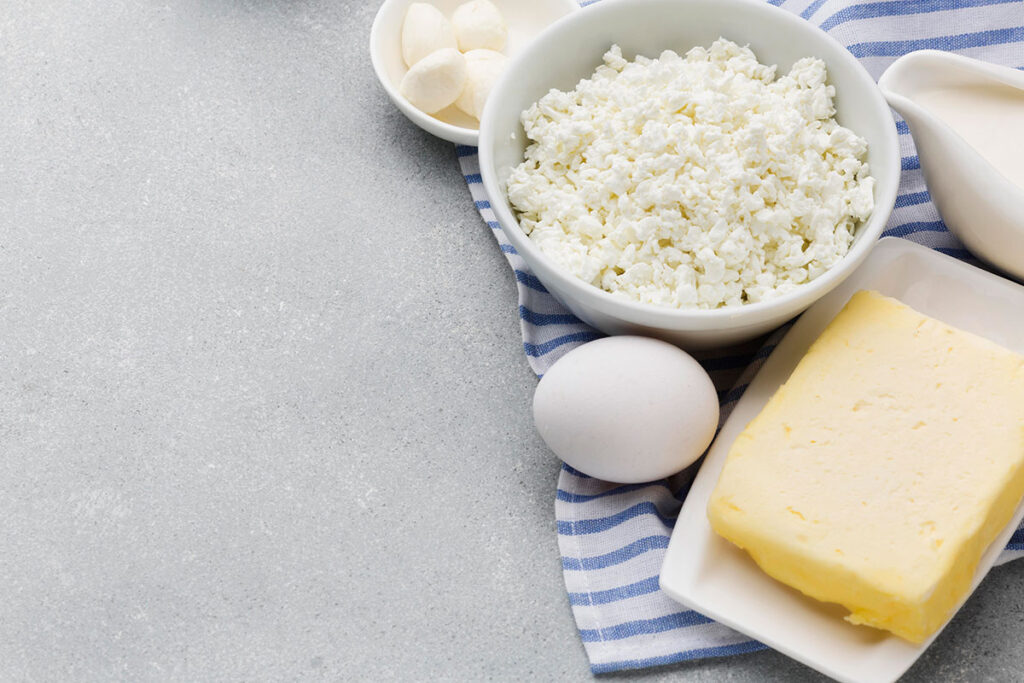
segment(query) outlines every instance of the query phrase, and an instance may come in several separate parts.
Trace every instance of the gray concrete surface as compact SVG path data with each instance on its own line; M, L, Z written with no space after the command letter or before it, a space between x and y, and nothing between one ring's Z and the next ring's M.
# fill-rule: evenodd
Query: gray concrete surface
M0 680L584 680L591 679L561 583L552 509L557 466L533 432L528 407L535 382L521 353L512 277L462 184L452 146L422 134L395 112L374 80L365 50L375 4L334 0L6 0L0 4L0 655ZM907 680L1024 680L1024 563L996 570ZM610 678L707 681L820 680L777 653L762 653Z

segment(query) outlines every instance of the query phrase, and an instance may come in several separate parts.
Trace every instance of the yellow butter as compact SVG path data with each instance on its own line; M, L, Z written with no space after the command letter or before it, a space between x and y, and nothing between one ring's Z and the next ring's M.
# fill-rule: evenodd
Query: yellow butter
M748 552L767 574L821 601L838 603L850 610L849 621L885 629L915 643L936 632L967 593L981 554L1010 520L1024 491L1024 358L986 340L948 326L874 292L858 292L819 337L787 381L735 441L707 508L714 531Z

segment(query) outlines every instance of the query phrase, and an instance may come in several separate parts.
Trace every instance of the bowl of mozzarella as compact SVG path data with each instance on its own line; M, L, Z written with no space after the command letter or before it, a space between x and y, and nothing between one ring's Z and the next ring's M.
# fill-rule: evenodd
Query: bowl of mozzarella
M503 232L545 288L585 322L609 334L637 334L660 338L689 349L713 348L753 339L793 318L840 283L863 261L883 230L894 205L900 174L899 146L893 118L872 77L845 48L807 21L759 0L604 0L556 21L511 61L491 92L481 119L479 146L482 179Z
M574 0L384 0L375 17L370 34L370 56L375 73L388 96L408 119L424 130L440 138L464 145L476 145L480 115L492 85L504 68L508 58L518 53L543 29L566 14L580 8Z

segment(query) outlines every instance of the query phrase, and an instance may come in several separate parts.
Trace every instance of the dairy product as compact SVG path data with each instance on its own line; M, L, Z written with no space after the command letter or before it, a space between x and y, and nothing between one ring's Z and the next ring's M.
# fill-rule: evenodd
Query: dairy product
M406 74L400 84L400 93L416 107L429 114L435 113L454 103L461 93L465 85L467 77L466 59L458 50L447 48L434 52L417 62Z
M451 23L438 9L428 3L417 2L411 4L407 10L402 26L401 45L403 58L407 66L411 67L428 55L438 50L446 48L458 48L454 29Z
M507 41L508 28L503 17L495 5L487 0L472 0L456 8L451 17L459 49L465 52L478 49L485 49L497 51L504 49Z
M990 83L951 88L941 88L923 89L914 96L915 102L929 110L948 125L1011 182L1024 189L1024 90L1003 84Z
M840 604L850 610L849 621L888 630L913 642L922 642L944 623L968 591L981 554L1011 518L1024 490L1024 357L925 316L896 301L872 292L859 292L825 330L782 387L734 442L709 504L708 515L714 531L747 551L766 573L816 599Z
M867 218L873 207L873 184L866 161L867 141L837 123L824 62L813 58L799 59L786 74L776 78L776 67L761 65L749 49L720 38L708 48L695 48L682 57L668 50L655 59L626 60L617 46L611 47L597 71L569 92L551 91L521 115L529 140L524 162L511 172L506 190L524 231L547 256L576 277L621 297L669 307L706 309L757 302L776 297L818 277L847 254L857 223Z
M426 3L414 3L409 6L403 23L401 44L404 61L410 67L399 86L400 93L419 109L429 114L434 114L453 104L461 111L479 120L488 96L505 67L506 57L498 51L506 45L507 27L498 9L489 0L473 0L457 7L450 22L436 7Z
M711 442L718 424L719 404L716 390L706 371L685 352L666 342L643 337L613 336L585 344L564 355L544 375L534 395L533 411L536 428L551 450L573 468L602 480L626 483L654 481L675 474L699 458Z
M487 99L494 85L500 77L506 65L507 58L502 54L493 50L477 49L465 53L467 68L467 79L463 90L455 104L462 111L479 120L482 114Z

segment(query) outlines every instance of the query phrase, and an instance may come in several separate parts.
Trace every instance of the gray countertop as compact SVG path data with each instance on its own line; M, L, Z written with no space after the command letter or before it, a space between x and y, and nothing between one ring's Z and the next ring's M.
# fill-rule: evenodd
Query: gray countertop
M375 4L334 0L5 0L0 6L0 492L0 680L114 679L585 680L591 678L565 596L553 522L553 498L558 466L531 428L530 403L535 381L521 350L513 280L492 236L473 208L450 144L430 138L402 118L375 83L366 52ZM997 569L906 680L1021 680L1024 670L1024 562ZM817 675L777 654L766 652L621 676L649 680L820 680Z

